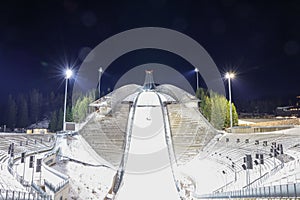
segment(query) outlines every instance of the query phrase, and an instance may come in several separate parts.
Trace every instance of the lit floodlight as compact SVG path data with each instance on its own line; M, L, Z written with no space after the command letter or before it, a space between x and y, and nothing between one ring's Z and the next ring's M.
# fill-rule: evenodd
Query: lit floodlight
M98 71L100 72L98 73L102 73L103 71L102 67L100 67Z
M64 105L64 109L63 124L63 131L66 131L66 113L67 99L67 95L68 83L68 79L71 78L73 73L71 69L67 69L65 73L65 77L66 79L65 84L66 82L65 87L65 94Z
M198 76L199 72L198 74L199 71L198 68L195 68L194 70L196 74L196 92L199 88L199 80Z
M71 78L73 73L71 69L67 69L65 75L66 75L66 79L67 79Z
M232 80L235 76L235 74L231 72L227 72L225 75L225 78L228 79L228 84L229 96L230 112L230 127L231 129L233 125L232 112L232 104L231 89L231 78Z
M235 76L235 74L230 72L227 72L225 76L226 79L233 79Z

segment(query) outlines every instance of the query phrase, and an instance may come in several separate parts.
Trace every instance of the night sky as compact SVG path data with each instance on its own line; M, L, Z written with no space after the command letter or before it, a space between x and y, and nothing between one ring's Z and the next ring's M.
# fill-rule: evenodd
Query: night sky
M255 1L231 0L215 1L185 0L179 1L175 0L99 1L80 0L20 1L13 0L0 3L0 67L1 83L0 87L1 95L0 101L5 102L9 93L25 93L34 87L45 93L48 91L63 92L63 75L60 73L65 63L75 63L78 68L88 49L92 49L102 41L119 32L134 28L152 26L170 28L181 32L193 38L205 48L213 59L221 72L233 69L237 72L237 77L233 83L233 100L238 101L257 98L295 96L300 94L299 84L300 78L300 1L296 0L268 1ZM121 64L127 70L126 66L133 66L132 58L138 65L143 61L150 61L154 54L160 54L160 59L166 59L165 64L177 62L176 56L164 55L164 52L146 51L125 56L107 69L106 75L107 81L103 81L103 87L113 87L116 77L120 76L118 68ZM192 70L193 66L183 64L173 66L182 72ZM195 86L195 77L187 77Z

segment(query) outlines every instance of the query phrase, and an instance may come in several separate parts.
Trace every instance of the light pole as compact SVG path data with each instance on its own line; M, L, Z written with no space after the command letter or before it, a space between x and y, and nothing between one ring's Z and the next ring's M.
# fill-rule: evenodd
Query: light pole
M65 77L66 81L65 86L65 94L64 105L64 109L63 124L63 131L66 131L66 114L67 98L67 93L68 79L71 78L73 73L72 70L68 69L67 69L65 73Z
M232 112L232 106L231 91L231 78L232 80L235 76L235 74L233 73L228 72L227 74L226 72L225 78L228 79L228 84L229 96L230 112L230 127L231 129L233 125Z
M99 88L99 99L101 96L101 78L103 71L102 67L100 67L98 71L99 71L99 86L98 84Z
M199 88L199 84L198 73L199 72L198 68L195 68L194 70L196 74L196 83L197 84L196 87L197 85L196 90L197 88L196 92Z

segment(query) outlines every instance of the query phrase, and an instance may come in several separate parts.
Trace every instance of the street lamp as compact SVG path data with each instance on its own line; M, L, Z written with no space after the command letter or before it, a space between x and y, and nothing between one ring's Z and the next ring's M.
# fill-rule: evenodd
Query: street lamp
M99 99L101 96L101 78L103 71L102 67L100 67L98 71L99 71L99 83L98 88L99 86L98 90L99 88Z
M68 79L70 79L72 77L73 73L71 69L67 69L65 73L66 84L65 85L65 93L64 106L64 110L63 125L63 131L66 131L66 113L67 97L67 93Z
M235 76L235 74L230 72L228 72L227 74L226 72L225 78L228 79L228 84L229 96L230 112L230 127L231 129L233 125L232 114L232 106L231 91L231 78L232 80Z
M197 82L196 85L197 83L196 87L197 85L196 89L198 90L199 89L199 85L198 72L199 72L198 68L195 68L194 70L196 74L196 78Z

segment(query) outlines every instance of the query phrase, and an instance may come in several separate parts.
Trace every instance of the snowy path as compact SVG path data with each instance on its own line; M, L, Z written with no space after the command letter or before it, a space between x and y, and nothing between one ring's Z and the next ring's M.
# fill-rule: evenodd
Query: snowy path
M152 92L143 92L138 97L133 123L132 135L128 155L128 159L125 168L125 173L123 179L123 183L116 197L117 200L140 199L148 200L159 199L180 199L174 180L167 147L163 119L162 106L156 93Z

